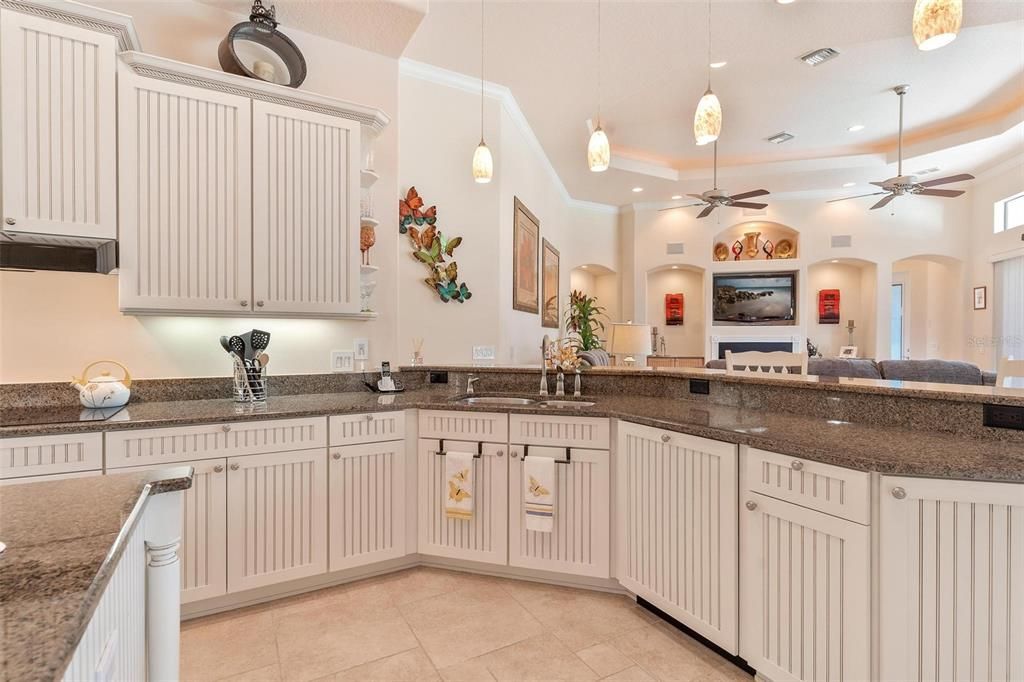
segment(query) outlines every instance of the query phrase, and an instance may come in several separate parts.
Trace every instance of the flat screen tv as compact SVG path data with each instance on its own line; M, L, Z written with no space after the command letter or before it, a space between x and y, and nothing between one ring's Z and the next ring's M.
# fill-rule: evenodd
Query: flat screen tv
M718 274L713 275L713 321L722 325L795 325L796 272L772 272L774 273Z

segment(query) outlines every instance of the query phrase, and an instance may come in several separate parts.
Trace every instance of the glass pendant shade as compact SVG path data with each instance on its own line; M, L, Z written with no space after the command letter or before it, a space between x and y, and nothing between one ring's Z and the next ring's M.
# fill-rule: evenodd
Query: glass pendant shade
M610 147L608 138L606 134L599 125L593 132L589 140L587 152L588 162L590 170L594 172L602 172L608 169L610 164Z
M694 133L697 146L702 146L713 142L717 140L721 131L722 119L722 112L721 105L716 95L708 88L698 104L694 118Z
M955 39L961 26L963 11L962 0L916 0L913 17L913 37L919 49L925 51L937 49L947 45Z
M493 174L493 161L491 152L482 138L473 155L472 168L474 180L478 183L485 184L491 181Z

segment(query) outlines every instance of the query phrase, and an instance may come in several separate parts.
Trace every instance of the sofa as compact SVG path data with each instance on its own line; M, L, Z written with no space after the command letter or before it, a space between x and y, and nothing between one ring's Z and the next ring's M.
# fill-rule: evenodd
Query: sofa
M975 365L966 362L942 360L885 360L878 362L870 359L812 358L808 362L808 374L819 376L893 380L968 385L994 385L996 376L994 372L984 372ZM725 370L725 360L713 360L706 363L706 368Z

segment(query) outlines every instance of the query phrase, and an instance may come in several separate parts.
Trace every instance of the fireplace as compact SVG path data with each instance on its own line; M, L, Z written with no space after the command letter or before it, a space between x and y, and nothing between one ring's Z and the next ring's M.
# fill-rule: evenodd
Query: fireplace
M795 352L801 350L802 340L797 336L783 337L766 337L746 336L728 337L712 336L711 341L712 358L724 359L726 349L735 353L751 351L764 352L782 351L787 352Z

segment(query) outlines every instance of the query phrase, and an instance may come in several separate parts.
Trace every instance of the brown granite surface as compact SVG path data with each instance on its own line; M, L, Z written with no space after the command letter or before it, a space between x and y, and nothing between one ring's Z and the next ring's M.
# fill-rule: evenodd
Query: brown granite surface
M0 538L8 547L0 556L0 680L58 680L66 668L123 551L125 543L143 512L147 499L153 494L190 488L192 481L192 467L171 467L154 472L122 474L0 486Z
M368 392L270 397L264 406L254 408L237 405L229 400L200 400L130 405L115 417L116 422L0 428L0 437L94 430L116 430L257 419L281 418L416 408L497 412L514 412L609 417L727 442L745 444L801 458L879 473L982 480L1024 482L1024 444L981 438L972 438L828 417L777 411L770 409L750 409L685 400L623 395L591 395L594 407L568 408L469 406L457 404L449 390L425 389L384 396Z

